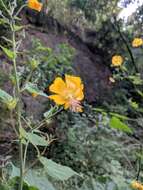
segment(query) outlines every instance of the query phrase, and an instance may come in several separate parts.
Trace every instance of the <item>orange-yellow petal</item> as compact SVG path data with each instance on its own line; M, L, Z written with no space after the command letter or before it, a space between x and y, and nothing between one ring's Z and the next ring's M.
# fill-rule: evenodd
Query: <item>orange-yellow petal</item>
M82 89L82 87L78 89L77 89L75 93L75 98L79 101L83 100L84 98L84 93Z
M43 4L39 2L36 0L28 0L28 7L32 9L36 10L40 12L42 10Z
M81 78L79 77L72 76L68 75L65 75L65 80L67 87L67 88L71 89L70 88L72 89L79 88L82 84Z
M141 38L134 38L134 40L132 42L132 46L135 47L139 47L143 45L143 39Z
M123 60L122 56L118 55L116 55L112 57L112 66L116 66L114 67L118 66L121 66L123 64Z
M62 105L66 103L66 100L64 99L65 98L59 95L50 95L49 98L50 99L54 101L57 105Z
M64 104L64 108L65 110L69 108L70 106L69 102L67 102Z
M143 189L143 185L137 181L133 181L131 184L131 187L136 190L142 190Z
M49 88L50 91L55 93L55 95L52 95L48 97L53 100L58 105L64 105L64 109L68 109L68 107L71 111L78 112L82 112L82 109L81 102L79 101L83 100L84 96L83 90L84 86L81 81L80 77L71 76L69 75L65 75L65 83L60 77L56 78L54 82Z
M82 106L81 108L78 108L77 112L83 112Z
M66 85L64 81L61 79L63 78L57 77L53 83L49 88L50 91L54 93L63 95L63 94L66 89Z

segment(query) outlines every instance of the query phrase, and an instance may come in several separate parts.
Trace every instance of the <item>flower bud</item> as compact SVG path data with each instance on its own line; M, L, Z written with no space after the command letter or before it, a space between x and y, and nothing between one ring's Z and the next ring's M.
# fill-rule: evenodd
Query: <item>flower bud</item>
M30 65L33 70L34 70L38 67L39 63L37 60L33 59L31 60L30 61Z
M8 100L6 103L7 108L10 110L16 109L15 108L17 104L17 99L15 98Z

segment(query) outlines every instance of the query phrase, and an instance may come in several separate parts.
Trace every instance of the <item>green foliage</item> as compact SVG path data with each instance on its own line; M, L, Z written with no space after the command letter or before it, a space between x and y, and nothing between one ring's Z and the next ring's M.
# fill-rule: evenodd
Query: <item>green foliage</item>
M118 0L111 0L107 2L108 1L102 0L101 1L95 0L65 0L59 1L55 0L51 0L48 4L49 14L50 14L62 23L63 23L70 26L70 23L72 23L72 25L76 25L80 27L82 27L82 29L87 28L93 28L97 31L102 28L103 25L112 15L116 13L117 14L119 10L117 6Z
M24 178L25 184L30 187L29 188L36 187L41 190L46 190L46 189L48 185L49 190L55 190L55 189L51 182L49 182L47 175L47 174L53 178L54 180L58 180L63 181L68 179L74 175L80 175L74 171L70 168L69 167L58 164L51 160L41 156L41 157L38 158L42 165L44 166L44 170L39 169L37 170L29 170L26 174ZM13 186L11 183L11 182L15 184L16 186L15 181L18 185L18 181L17 180L20 173L19 168L16 167L12 164L11 163L12 169L10 176L10 179L9 183L12 188Z
M27 151L30 143L36 150L35 161L33 161L32 167L39 160L43 165L49 175L57 179L62 180L66 180L76 174L71 168L57 164L57 163L42 156L53 139L49 138L48 134L44 134L40 129L42 125L47 123L45 119L37 124L31 125L28 119L23 116L23 108L22 106L23 102L22 98L22 94L25 90L34 95L34 94L43 96L47 98L48 96L40 89L33 83L29 82L34 74L36 69L38 74L41 74L42 69L48 70L48 74L50 68L51 72L55 68L57 68L56 73L62 74L61 69L58 65L63 64L68 71L67 65L68 67L73 57L74 49L65 44L61 44L57 49L57 52L55 52L50 48L44 47L38 40L36 46L32 51L27 52L27 56L24 58L28 60L28 65L25 65L24 70L28 76L24 76L20 69L18 73L18 67L17 63L19 55L19 43L22 43L17 38L17 33L24 27L20 25L16 25L17 17L22 7L18 10L17 2L15 0L9 3L1 1L3 7L5 11L0 16L6 20L11 32L11 38L9 39L5 37L5 40L10 43L11 49L3 46L0 46L3 51L10 60L12 64L13 74L12 78L13 80L12 92L13 96L10 95L3 90L0 90L0 98L7 106L11 110L10 115L13 129L17 138L17 142L19 146L19 157L18 162L20 162L19 167L21 168L17 168L11 163L12 173L7 169L4 158L2 162L0 169L0 181L2 182L2 186L5 188L6 183L6 188L14 190L37 190L41 189L45 190L45 187L35 187L35 184L28 184L27 180L29 169L27 162ZM40 65L46 66L46 69L42 68L39 72ZM22 123L22 118L26 126L26 130ZM41 153L39 146L44 148ZM49 109L49 112L52 113L54 109ZM36 80L39 80L41 78L36 76ZM6 176L4 171L8 172L8 176ZM50 115L52 118L55 113ZM46 114L46 120L48 115L49 118L49 114ZM12 121L15 116L15 122ZM53 68L53 63L56 65ZM48 78L44 76L48 81L49 77ZM15 113L11 111L14 109ZM2 15L6 13L6 16Z
M19 179L20 178L16 177L9 181L9 184L6 185L6 190L18 190L18 183ZM23 190L40 190L38 188L33 186L29 186L28 184L24 182L23 186Z
M10 50L2 46L0 46L9 59L12 60L14 58L14 54L13 51Z
M42 92L44 91L39 90L36 85L35 85L32 83L29 82L27 83L26 84L24 87L23 91L26 90L30 93L32 94L41 95L39 96L49 97L44 93Z
M91 41L97 49L107 52L107 57L105 53L106 64L110 65L113 53L122 52L125 58L123 67L114 69L113 72L115 78L119 83L120 88L116 87L113 101L105 102L102 106L106 109L96 109L84 104L85 112L80 114L68 112L63 112L57 116L56 124L60 125L53 130L55 139L50 139L50 128L40 130L41 126L47 125L47 121L61 111L57 106L53 107L44 113L44 122L35 123L28 118L24 118L24 109L19 114L19 108L16 112L15 118L19 116L16 126L22 118L23 123L16 132L19 136L19 140L25 148L24 151L24 163L26 167L23 190L53 190L68 190L97 190L130 190L129 184L131 180L137 177L143 176L140 167L142 167L142 144L130 135L134 135L133 124L134 120L138 126L143 126L142 117L143 112L142 107L143 103L142 98L143 97L142 88L143 83L142 78L142 72L136 74L134 67L129 68L133 63L128 56L130 52L124 53L125 48L129 43L122 39L128 35L127 31L123 32L122 23L116 21L113 17L117 15L119 10L117 6L118 1L114 0L107 1L87 0L64 0L60 1L52 0L49 3L49 14L58 19L61 23L71 27L75 24L84 31L87 27L100 35ZM19 73L15 77L20 84L20 92L13 87L14 97L19 93L18 102L19 103L19 98L24 91L41 96L48 97L44 90L56 76L61 76L65 73L72 73L72 63L75 52L75 49L66 44L60 44L54 49L45 46L39 40L33 39L31 50L24 54L25 63L23 71L18 68ZM18 190L20 171L17 167L11 164L12 170L9 181L3 177L3 171L4 167L2 165L2 175L0 178L3 183L0 188L4 190ZM37 155L32 154L41 164L38 170L29 170L29 166L26 162L26 155L29 143L37 150ZM10 106L17 104L17 99L0 89L0 97L2 101ZM1 46L1 48L7 57L15 63L18 55L18 51L14 52L9 48ZM142 56L139 51L133 51L134 55L135 63L140 72L142 67ZM24 26L12 24L12 32L19 32ZM0 25L7 25L7 20L0 19ZM8 43L12 45L10 39L4 38ZM56 139L55 145L50 143ZM84 32L79 35L86 37ZM45 151L48 145L48 153ZM10 118L10 122L14 121ZM84 177L80 177L79 173ZM13 44L17 43L14 40Z
M109 179L106 180L105 178L98 182L97 182L92 178L88 180L87 179L86 183L83 184L82 187L77 189L78 190L97 190L95 189L102 190L131 190L131 187L130 189L129 185L126 184L121 187L118 187L114 182L109 180ZM104 180L105 182L105 183L103 182Z
M42 90L48 86L55 78L55 76L61 76L65 73L73 73L72 65L72 61L74 57L75 53L75 49L70 46L67 44L59 44L56 48L55 50L51 48L47 47L41 43L38 39L33 39L32 43L32 47L31 49L26 56L27 58L25 63L27 66L22 76L21 76L24 80L27 75L29 75L27 73L32 70L32 82L38 85ZM33 69L33 61L37 63L38 63L36 67L36 68ZM28 90L33 88L31 88L28 84Z
M47 190L47 186L49 189L50 190L55 190L54 186L52 184L49 180L47 176L43 170L29 170L26 175L24 181L30 186L34 186L38 188L40 190ZM19 177L19 168L18 168L12 164L11 163L12 169L10 179L10 183L9 181L10 185L12 180L13 182L14 178L15 180L18 175Z
M129 145L124 146L124 143L130 139L127 135L109 128L109 115L103 115L97 112L93 112L93 108L91 107L85 106L86 111L82 115L69 113L67 116L64 112L58 116L58 122L60 127L57 128L56 132L62 139L51 148L52 155L56 161L56 162L61 161L65 164L65 163L75 169L78 173L82 173L84 176L83 182L77 179L66 182L64 185L55 184L58 190L63 190L67 189L69 190L76 189L76 190L83 189L88 190L93 190L97 188L105 190L107 188L123 190L125 189L130 190L129 184L131 179L135 178L136 173L135 168L132 167L136 161L136 154L140 147L133 148L136 141L133 140L131 146ZM120 119L127 119L126 117L118 115ZM118 123L115 125L120 127ZM129 128L126 130L131 132Z
M60 181L66 180L73 176L74 175L78 175L78 173L77 173L70 168L65 166L63 166L59 164L58 164L51 160L44 157L40 157L39 159L40 161L43 165L48 175L49 175L55 179L58 180L62 180Z
M113 12L117 11L117 6L118 0L111 0L107 2L103 0L99 1L95 0L90 1L92 0L71 0L69 1L71 5L78 8L84 12L85 16L87 19L92 21L97 26L99 23L100 25L108 19L108 17L111 17L112 13Z
M0 89L0 97L1 101L2 101L6 103L8 101L12 100L13 98L13 97L3 90Z
M32 133L26 133L25 137L28 141L34 145L41 146L48 146L49 145L48 141L47 141L43 138L36 134Z
M26 174L25 181L30 185L35 186L40 190L47 190L47 186L48 188L48 190L56 190L52 184L49 180L47 176L44 172L40 171L30 170L27 175Z
M131 133L132 133L132 131L127 125L122 122L121 121L119 118L113 116L110 121L110 127L113 128L118 129L124 132Z

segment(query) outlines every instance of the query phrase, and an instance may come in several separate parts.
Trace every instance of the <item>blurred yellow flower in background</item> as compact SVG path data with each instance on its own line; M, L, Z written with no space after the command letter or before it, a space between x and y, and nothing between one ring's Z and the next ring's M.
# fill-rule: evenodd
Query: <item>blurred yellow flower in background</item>
M122 56L118 55L116 55L112 57L112 66L116 66L114 67L118 66L121 66L123 62L123 60Z
M132 42L132 46L135 47L139 47L143 45L143 39L141 38L134 38L134 40Z
M140 183L136 181L134 181L131 183L131 187L136 190L143 190L143 185Z
M73 76L67 75L65 75L65 82L62 78L58 77L54 80L53 84L49 87L49 90L54 93L55 93L54 95L50 95L49 98L53 100L57 105L64 105L64 109L68 109L68 107L71 111L78 112L82 112L81 100L85 99L84 98L84 94L83 92L84 86L82 82L80 77Z
M43 6L44 5L36 0L28 0L28 7L32 9L36 10L40 12Z

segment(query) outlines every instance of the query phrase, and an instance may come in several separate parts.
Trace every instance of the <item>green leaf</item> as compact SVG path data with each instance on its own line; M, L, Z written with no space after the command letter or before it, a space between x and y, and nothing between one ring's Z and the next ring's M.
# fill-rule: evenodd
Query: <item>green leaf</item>
M49 142L44 139L45 138L33 133L27 132L21 127L20 130L20 134L21 138L25 138L26 139L30 142L31 142L31 144L39 146L48 146L49 144ZM23 141L24 145L26 142Z
M14 25L14 29L16 32L21 30L26 26L22 26Z
M0 182L0 190L11 190L8 188L10 187L5 184L1 184Z
M0 37L5 40L7 42L11 44L14 43L12 41L4 36Z
M0 25L2 25L8 23L8 21L6 19L0 18Z
M12 101L13 99L14 98L5 91L0 89L0 98L3 102Z
M25 138L27 134L27 133L22 126L21 128L20 126L19 132L20 130L20 135L21 139L23 136Z
M75 175L79 175L78 173L74 171L70 168L69 167L58 164L50 159L48 159L44 157L39 157L40 162L42 163L45 169L45 170L49 176L53 177L54 179L64 181L62 180L67 180L71 177Z
M129 133L132 133L132 130L124 123L118 118L113 116L110 121L110 127L116 129L117 129L121 131Z
M138 94L143 98L143 92L139 90L137 90Z
M21 128L20 126L19 133L20 131L20 136L22 144L25 144L25 146L27 142L26 139L27 133L22 126Z
M28 186L23 190L40 190L38 188L33 186L29 186L28 188Z
M11 167L12 167L12 171L10 175L10 179L12 179L12 178L20 176L20 169L17 167L12 163L10 163Z
M103 109L97 108L93 108L93 110L96 110L94 111L99 112L103 114L103 115L107 115L106 111Z
M53 106L55 107L51 107L50 110L49 110L43 114L46 119L49 119L50 118L58 111L59 107L57 106Z
M47 186L48 188L48 190L56 190L52 184L53 183L50 183L45 173L42 172L44 171L39 170L41 171L37 170L39 171L35 170L29 170L26 174L24 178L24 181L29 185L31 189L29 189L31 190L35 190L37 189L32 189L32 188L38 188L40 190L47 190ZM20 175L20 169L15 166L11 163L12 167L12 172L10 178L11 179L16 178L14 177L19 177Z
M49 144L48 140L47 142L43 137L36 135L38 134L30 133L26 133L25 138L30 141L33 145L42 146L48 146Z
M14 56L14 55L13 51L10 50L0 45L0 46L9 59L13 60Z
M135 109L138 109L139 107L138 103L134 101L131 101L129 102L131 106Z
M5 91L0 89L0 98L1 102L3 102L9 110L11 110L15 109L15 108L17 104L17 100L18 99L14 98L6 92Z
M9 181L8 185L9 183L9 190L18 190L19 188L18 189L19 185L19 182L20 178L21 177L17 176L15 177L10 180ZM42 190L37 188L38 187L33 186L29 186L26 182L27 181L23 181L23 190Z
M116 116L114 117L124 120L129 120L131 119L126 116L116 113L110 112L111 117L112 116Z
M91 178L87 180L83 183L83 184L81 188L78 189L81 190L105 190L105 184L100 183L96 181L94 180L96 179Z
M14 19L20 21L22 20L20 17L14 16Z
M24 180L25 180L26 183L31 186L36 186L36 187L40 189L38 190L48 190L46 189L51 190L56 190L54 187L49 181L47 177L44 173L40 172L36 172L35 170L30 170L26 175Z
M39 90L35 84L29 82L29 83L26 84L24 88L25 91L26 89L29 93L33 94L31 93L34 93L38 95L45 96L43 97L48 97L47 94L44 93L40 90Z

